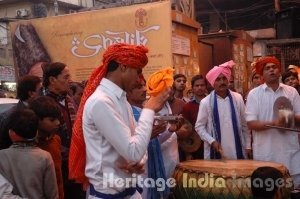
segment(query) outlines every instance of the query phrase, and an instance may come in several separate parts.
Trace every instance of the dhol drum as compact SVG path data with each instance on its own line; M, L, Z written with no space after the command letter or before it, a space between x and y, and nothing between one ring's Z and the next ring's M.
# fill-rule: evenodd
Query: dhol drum
M292 178L290 176L287 169L284 165L270 162L247 160L193 160L189 161L183 162L176 166L174 177L176 181L176 185L173 189L174 198L179 199L209 198L210 199L232 199L253 198L251 192L251 176L253 171L258 167L267 166L274 167L280 170L284 177L284 185L282 185L284 198L289 198L290 193L293 188ZM268 182L268 185L273 182Z

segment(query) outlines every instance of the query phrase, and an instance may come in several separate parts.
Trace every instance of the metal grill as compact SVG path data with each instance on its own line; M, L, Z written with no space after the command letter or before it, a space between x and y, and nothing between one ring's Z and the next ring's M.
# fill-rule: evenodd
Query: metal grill
M285 69L290 65L295 65L300 66L300 38L296 39L287 39L275 40L271 40L266 42L267 46L267 54L275 56L280 60L283 67Z

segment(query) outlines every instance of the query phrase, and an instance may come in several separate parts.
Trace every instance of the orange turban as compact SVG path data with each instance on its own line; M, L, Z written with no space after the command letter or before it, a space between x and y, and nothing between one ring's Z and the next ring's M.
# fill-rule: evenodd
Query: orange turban
M149 50L145 47L120 43L109 46L107 50L103 53L103 64L94 70L89 79L84 91L73 128L69 157L69 178L74 180L79 183L83 183L85 187L89 184L85 175L85 170L86 156L85 145L83 136L82 119L83 111L85 103L89 97L95 90L104 76L105 76L107 72L108 64L113 60L128 67L137 68L142 68L148 63L148 59L146 54Z
M173 84L173 72L174 70L170 67L163 69L150 75L147 82L147 90L150 96L156 96L161 92L167 88L172 86Z
M255 66L257 74L261 75L262 77L263 73L263 70L264 66L268 63L272 63L276 65L281 72L281 70L280 63L278 59L277 58L268 56L269 57L263 57L258 59L256 62Z

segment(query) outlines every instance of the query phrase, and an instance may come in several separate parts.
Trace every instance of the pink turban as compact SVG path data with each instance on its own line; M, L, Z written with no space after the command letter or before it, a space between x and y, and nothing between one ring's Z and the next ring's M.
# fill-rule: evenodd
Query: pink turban
M206 78L211 85L213 86L215 82L216 79L218 78L220 74L222 74L229 80L231 76L231 71L232 67L236 64L231 60L229 61L224 63L218 66L215 66L207 73Z

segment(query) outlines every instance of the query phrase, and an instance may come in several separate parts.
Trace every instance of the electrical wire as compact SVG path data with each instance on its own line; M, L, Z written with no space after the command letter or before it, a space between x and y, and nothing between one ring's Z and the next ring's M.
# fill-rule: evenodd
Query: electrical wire
M231 29L228 25L227 21L225 20L219 12L211 1L212 0L207 0L209 3L213 8L219 17L223 22L226 26L227 28Z
M244 29L248 26L260 19L264 16L270 13L268 12L270 11L267 11L263 13L256 17L248 23L247 24L242 26L243 27L234 28L237 29Z

